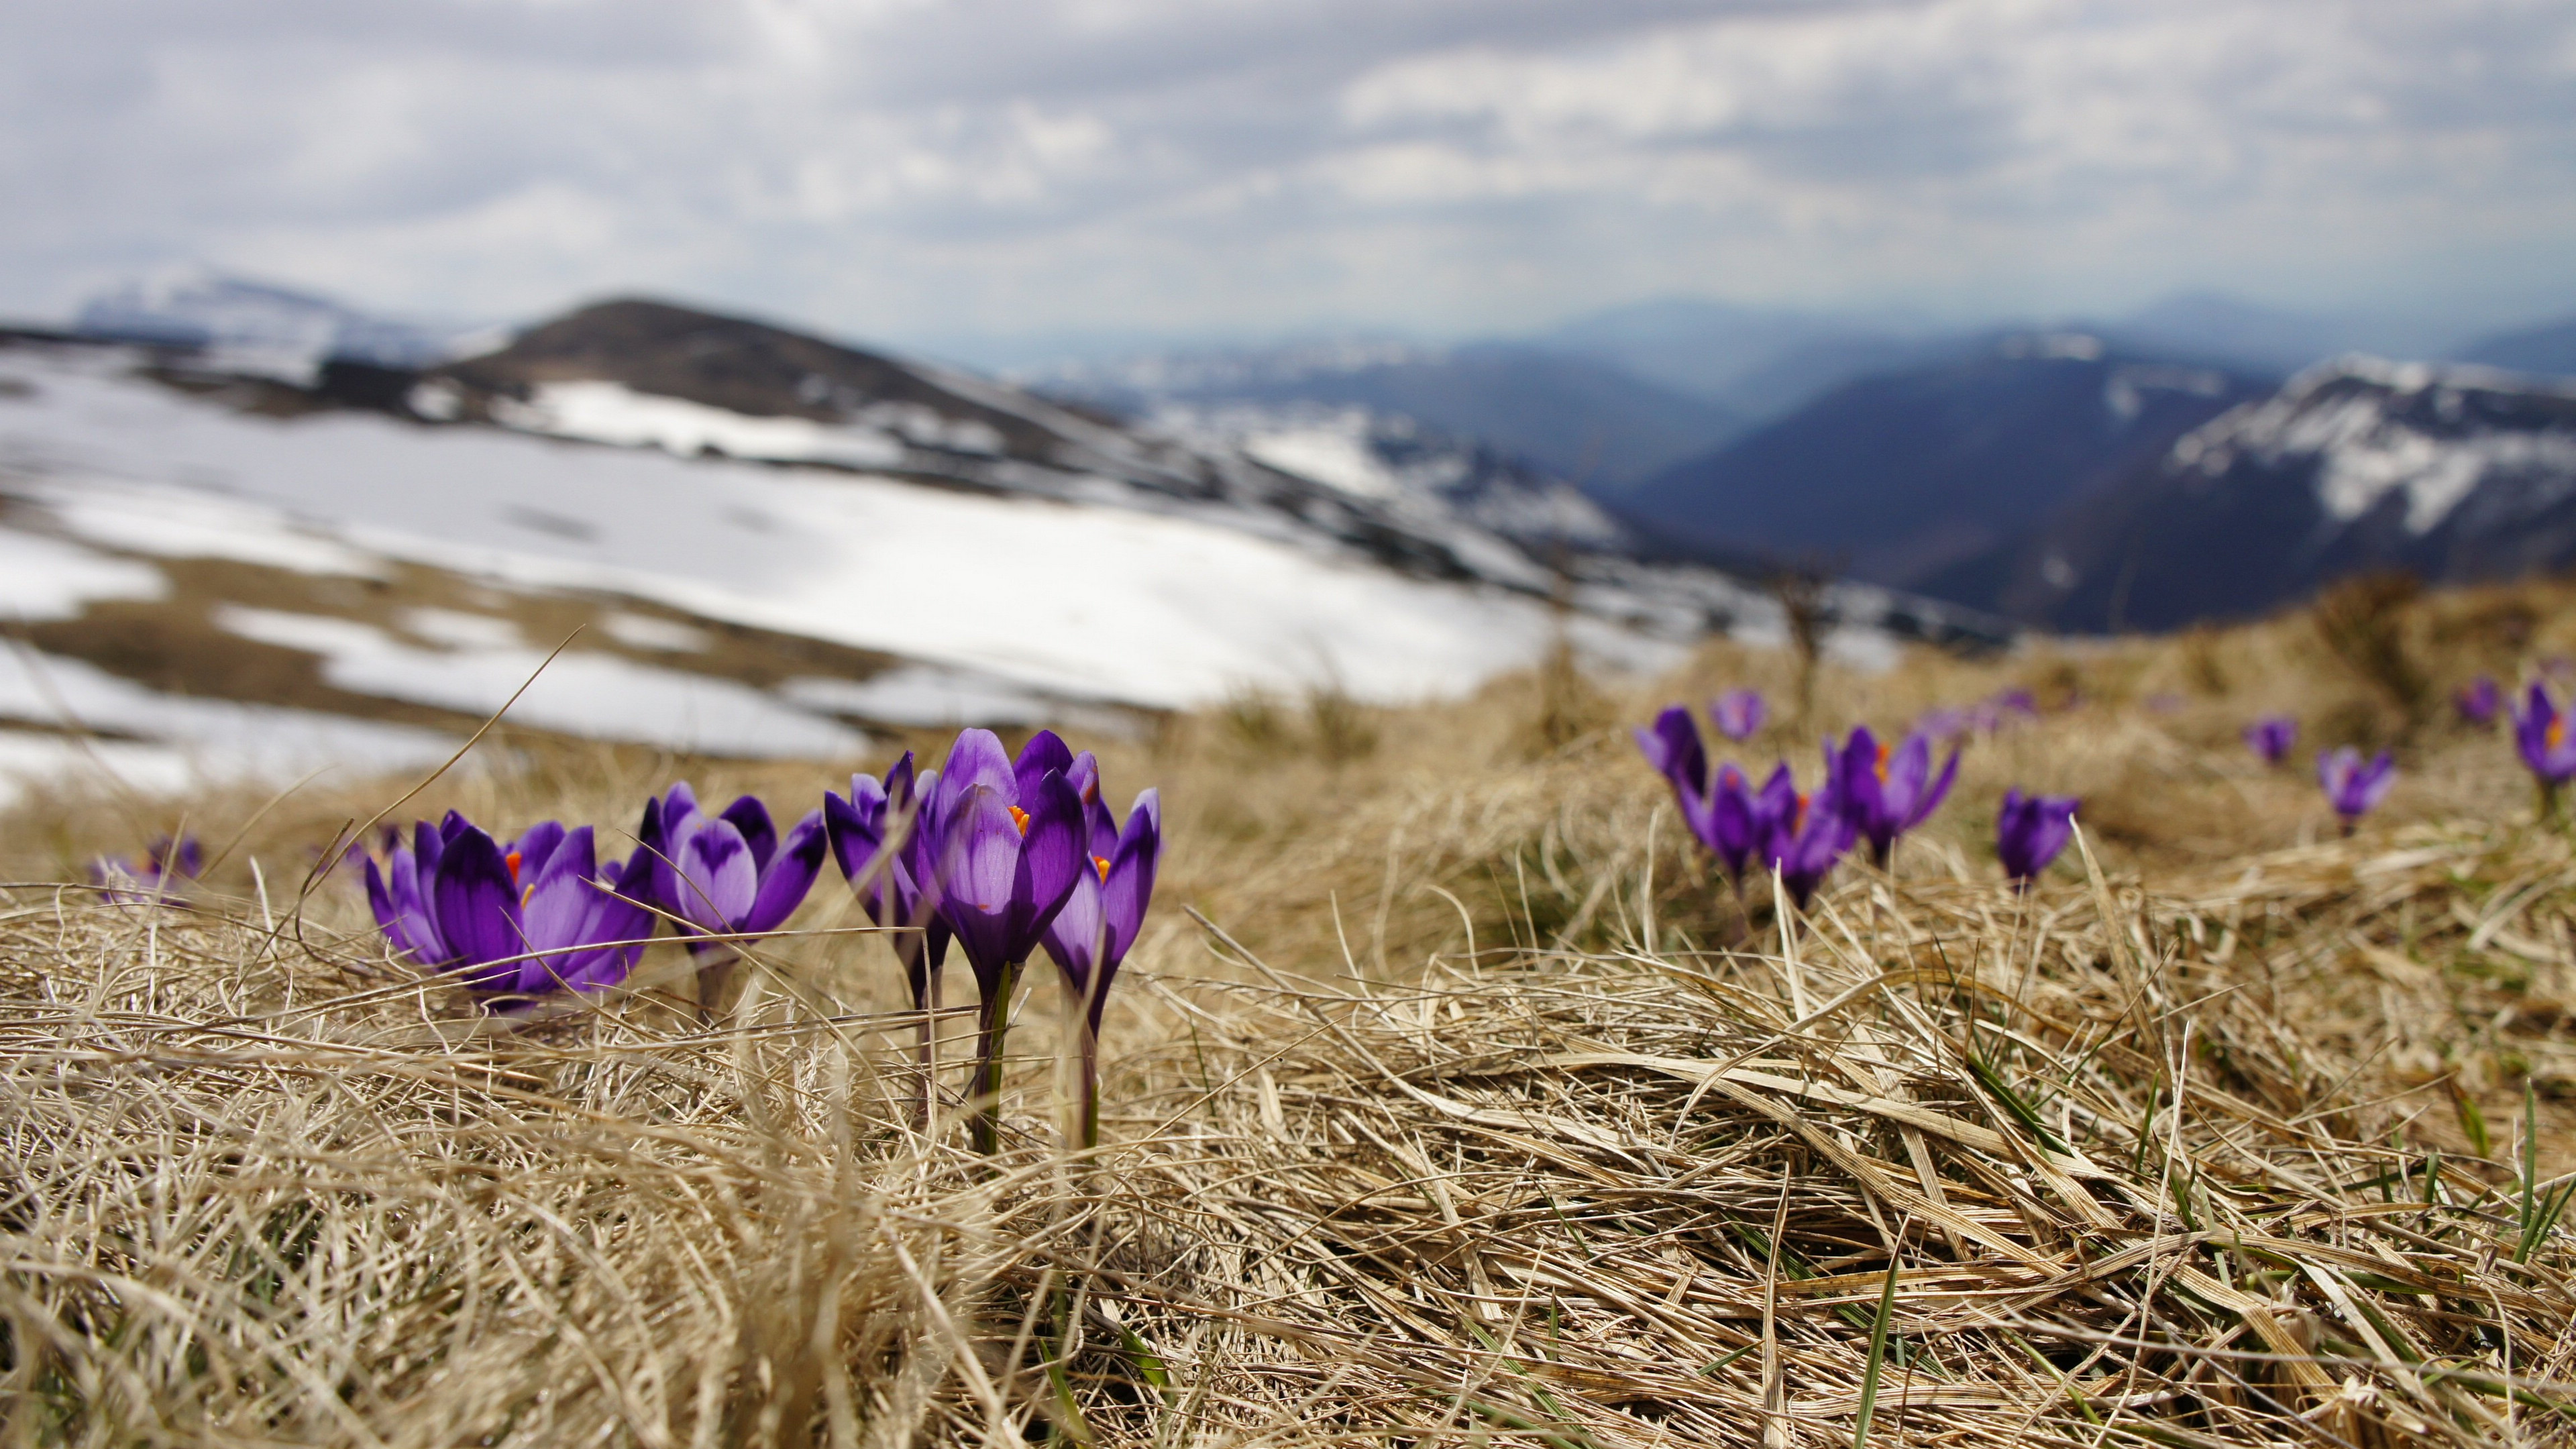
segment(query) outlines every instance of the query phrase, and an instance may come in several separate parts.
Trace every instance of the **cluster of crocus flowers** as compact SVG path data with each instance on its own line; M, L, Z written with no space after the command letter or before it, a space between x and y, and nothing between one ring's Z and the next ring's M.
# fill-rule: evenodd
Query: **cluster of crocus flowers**
M451 977L498 1009L525 1004L554 991L590 991L623 982L653 930L652 858L642 849L621 865L599 866L591 826L571 830L549 821L504 844L453 811L439 825L418 822L408 843L394 843L382 870L373 858L365 864L368 904L388 942L423 966Z
M2532 772L2540 798L2539 815L2545 821L2554 820L2559 812L2561 790L2570 778L2576 778L2576 740L2570 740L2567 715L2540 682L2530 684L2524 703L2513 711L2513 727L2516 749L2526 767Z
M2018 890L2026 891L2039 874L2046 870L2073 837L2074 818L2080 803L2076 797L2023 795L2017 788L2006 791L1998 811L1996 848L1998 859Z
M106 899L121 903L143 903L173 899L181 894L180 882L197 881L205 866L201 843L192 834L175 837L165 835L154 838L143 853L133 858L100 856L91 863L89 873L93 884L102 888Z
M971 1079L976 1141L987 1151L998 1149L1001 1073L1012 997L1027 961L1041 948L1056 962L1065 988L1082 1067L1081 1136L1086 1148L1098 1142L1098 1035L1109 986L1136 939L1151 897L1161 838L1159 792L1141 793L1122 827L1102 802L1098 761L1088 751L1077 755L1052 731L1040 731L1013 758L990 730L967 729L956 738L941 768L915 773L908 754L880 780L854 776L849 798L826 797L825 817L835 856L871 920L899 929L896 949L923 1024L920 1042L927 1116L936 1059L930 1017L938 1008L939 972L951 941L967 958L979 991L978 1052Z
M2296 739L2298 731L2295 721L2285 716L2271 716L2259 720L2244 729L2243 738L2250 749L2268 765L2278 765L2286 758Z
M766 804L747 795L710 815L685 781L647 802L632 859L601 867L591 830L547 822L504 844L457 813L388 838L384 861L366 860L367 894L381 931L396 951L472 990L488 1008L506 1010L552 991L593 991L625 980L661 919L670 921L697 961L700 1012L709 1016L743 942L777 932L807 895L826 855L836 859L869 919L890 930L919 1021L925 1126L933 1103L940 970L952 944L966 956L981 995L972 1091L977 1144L997 1151L1003 1055L1014 989L1027 962L1042 949L1058 964L1081 1043L1083 1144L1098 1145L1098 1037L1108 989L1138 936L1153 890L1162 834L1159 792L1144 790L1122 823L1102 802L1098 761L1042 730L1013 759L991 731L969 728L959 734L941 768L917 772L908 752L881 777L853 776L848 797L832 793L781 835Z
M1820 784L1812 794L1798 791L1789 765L1778 765L1757 791L1741 768L1730 761L1712 771L1707 752L1689 711L1678 704L1662 711L1653 724L1634 732L1641 751L1672 786L1686 826L1719 860L1741 898L1745 871L1755 863L1772 869L1783 889L1803 909L1832 869L1859 839L1868 838L1878 864L1886 864L1896 838L1928 817L1947 794L1959 763L1955 750L1937 777L1931 770L1931 741L1916 733L1891 751L1863 727L1839 747L1827 741Z
M2395 781L2395 767L2391 756L2385 749L2366 762L2359 751L2351 746L2342 746L2316 756L2319 783L2341 824L2342 833L2350 836L2361 817L2377 806L2384 798Z

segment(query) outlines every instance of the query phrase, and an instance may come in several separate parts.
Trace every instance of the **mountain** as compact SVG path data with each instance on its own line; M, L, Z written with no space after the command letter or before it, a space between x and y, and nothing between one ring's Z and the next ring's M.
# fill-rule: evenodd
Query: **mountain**
M1617 499L1618 511L1642 528L1720 557L1765 556L1835 561L1857 579L1898 587L1922 585L2022 534L2037 519L2165 451L2176 438L2265 389L2259 382L2227 372L2126 353L2087 333L2027 333L1990 338L1971 356L1855 380L1711 453L1678 464ZM1943 596L1976 605L1975 597L1954 591Z
M316 294L187 267L139 280L88 300L77 312L72 331L96 339L222 350L235 367L308 376L320 362L334 358L395 366L421 366L451 355L465 334L377 317Z
M1983 565L1997 606L2026 621L2067 629L2161 628L2254 614L2297 599L2338 575L2394 567L2442 584L2497 579L2576 563L2576 386L2474 367L2395 363L2351 356L2303 372L2276 392L2198 427Z
M2460 361L2542 376L2576 376L2576 317L2541 326L2483 338L2460 349L2456 355Z
M1137 357L1103 363L1065 364L1023 379L1049 393L1128 413L1231 406L1357 408L1454 437L1467 437L1578 484L1616 486L1712 445L1741 426L1736 412L1722 405L1674 391L1592 358L1521 344L1485 343L1442 349L1386 342L1343 342L1270 349Z
M332 764L376 770L436 762L536 674L508 717L517 736L616 740L667 752L813 758L850 755L882 727L1061 722L1132 731L1153 712L1259 691L1334 686L1366 701L1455 693L1535 660L1560 637L1611 667L1662 668L1713 629L1776 638L1780 609L1758 586L1708 567L1658 561L1563 483L1443 434L1309 415L1135 427L989 380L741 318L629 298L555 317L486 354L411 368L333 358L306 380L235 370L225 347L0 334L0 636L0 779L105 767L140 789L246 771L275 779ZM1827 598L1845 641L1884 656L1892 636L2001 638L1968 612L1849 586Z

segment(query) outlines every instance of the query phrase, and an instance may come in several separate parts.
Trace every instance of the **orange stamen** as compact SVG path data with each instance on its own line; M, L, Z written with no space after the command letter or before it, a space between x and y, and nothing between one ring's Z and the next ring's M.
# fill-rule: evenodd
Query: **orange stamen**
M1020 834L1024 837L1026 833L1030 817L1028 812L1015 805L1008 807Z
M522 860L521 854L515 850L505 855L505 862L514 885L518 883Z
M1107 857L1093 856L1093 861L1104 884L1110 869L1110 861Z
M2554 751L2563 745L2565 738L2565 716L2552 718L2545 732L2545 744L2549 749Z
M1884 742L1877 745L1874 767L1878 779L1883 783L1887 776L1887 767L1891 748Z

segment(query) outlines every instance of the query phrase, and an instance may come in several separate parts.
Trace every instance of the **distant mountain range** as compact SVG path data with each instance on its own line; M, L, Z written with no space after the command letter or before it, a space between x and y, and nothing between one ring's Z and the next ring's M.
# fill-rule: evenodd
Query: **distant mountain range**
M2172 628L2204 619L2248 616L2295 601L2334 577L2395 567L2437 584L2497 580L2576 563L2576 379L2548 380L2473 367L2391 363L2356 356L2306 370L2270 397L2232 409L2068 505L2028 534L1924 586L2052 628L2083 630Z
M1166 409L1238 406L1357 408L1514 454L1532 466L1579 485L1613 487L1714 445L1742 427L1740 412L1726 404L1659 385L1589 356L1522 344L1483 344L1449 348L1362 342L1141 357L1103 362L1059 364L1021 378L1043 392L1134 416Z
M1759 555L1816 561L1862 580L1913 588L2020 535L2036 518L2089 493L2223 411L2268 390L2264 380L2127 353L2088 333L2004 334L1968 356L1852 381L1711 453L1675 465L1618 496L1618 510L1660 539L1711 556Z

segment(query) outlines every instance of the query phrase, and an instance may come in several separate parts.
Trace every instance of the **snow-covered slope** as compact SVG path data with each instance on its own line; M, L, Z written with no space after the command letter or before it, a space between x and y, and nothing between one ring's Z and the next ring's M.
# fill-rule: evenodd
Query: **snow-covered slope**
M501 351L423 369L329 359L308 384L232 369L222 350L0 338L0 563L28 556L15 632L35 657L100 665L155 699L228 699L411 733L348 736L335 748L404 763L500 706L559 642L572 641L509 714L521 728L708 753L815 757L859 752L871 725L1133 721L1136 712L1329 682L1367 700L1454 693L1535 658L1561 631L1609 666L1660 667L1712 629L1777 636L1778 609L1759 589L1710 569L1640 563L1610 524L1572 491L1470 449L1336 415L1131 427L970 376L855 351L773 327L646 303L609 303L532 330ZM1882 654L1893 636L1952 632L1964 622L1874 590L1836 593L1847 648ZM134 704L119 729L138 745L179 738ZM83 724L0 697L0 716L61 732Z
M2506 578L2576 563L2576 385L2479 367L2400 363L2352 355L2305 371L2267 398L2239 406L2180 438L2166 453L2044 531L2023 550L2007 601L2022 618L2074 627L2168 627L2200 618L2249 614L2298 598L2332 577L2372 568L2403 568L2436 583Z

